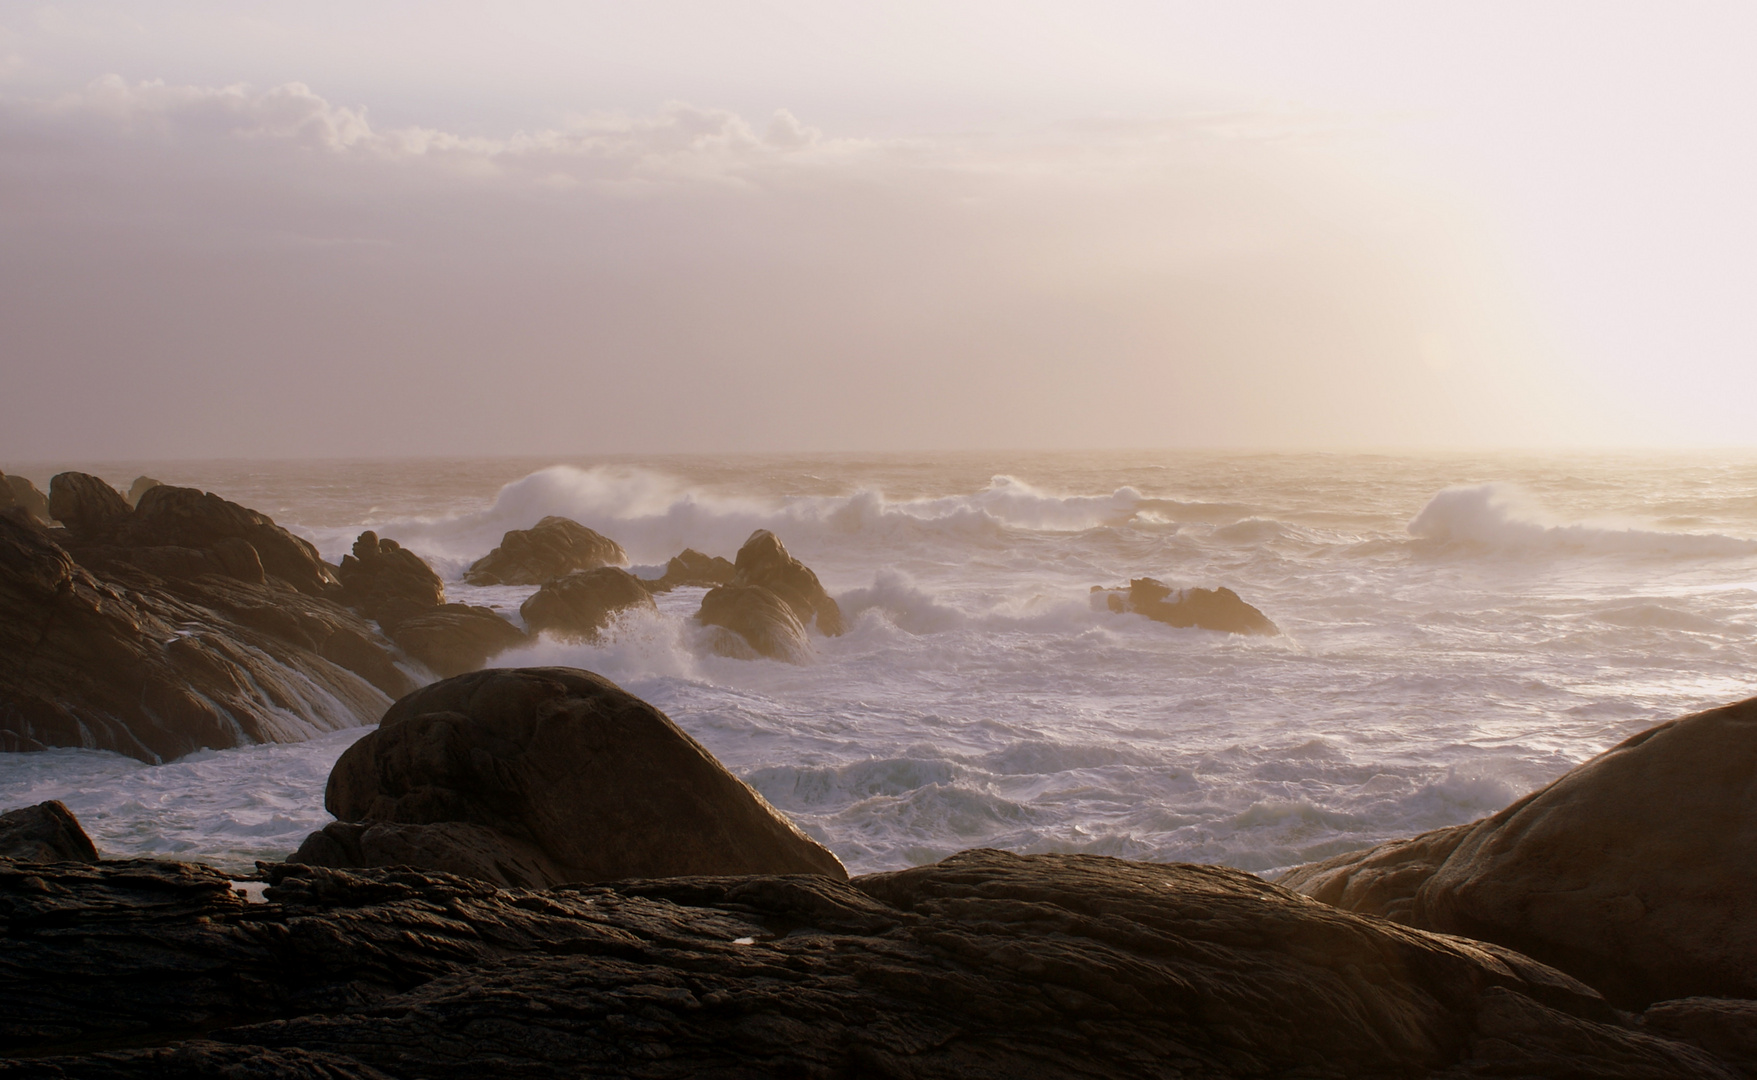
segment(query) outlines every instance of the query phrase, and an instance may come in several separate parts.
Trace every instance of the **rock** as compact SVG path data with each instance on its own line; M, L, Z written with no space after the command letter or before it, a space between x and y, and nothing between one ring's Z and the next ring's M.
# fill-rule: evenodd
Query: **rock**
M1650 1033L1692 1045L1741 1070L1747 1076L1757 1076L1757 1001L1700 997L1692 997L1656 1003L1645 1010L1640 1019L1642 1029Z
M655 603L641 581L620 567L600 567L590 570L576 571L547 582L521 605L520 612L532 634L547 632L566 637L593 640L623 611L632 609L657 610Z
M801 623L809 627L815 622L818 630L826 636L839 636L845 631L839 605L826 592L814 572L788 553L781 541L771 531L760 529L752 533L737 554L732 585L763 587L776 594L790 607Z
M500 545L469 568L464 580L471 585L539 585L551 579L574 571L628 563L627 555L617 543L567 518L548 515L530 530L512 530L505 533Z
M1118 613L1136 613L1175 627L1195 627L1233 633L1271 636L1280 634L1279 628L1260 611L1244 601L1233 591L1224 587L1213 589L1191 588L1175 590L1154 578L1133 579L1128 586L1108 589L1095 585L1091 591L1095 597L1102 595L1108 610Z
M149 476L141 475L134 480L125 496L126 500L131 507L138 506L141 497L148 490L154 487L161 486L162 482Z
M703 598L696 620L704 625L723 628L712 644L716 653L742 659L762 656L799 664L807 663L812 654L812 647L805 627L788 604L777 594L760 586L726 585L710 590Z
M365 531L357 538L350 555L344 556L336 575L341 584L340 601L377 621L388 633L407 616L445 604L445 591L441 579L420 557L388 538L379 538L373 531Z
M337 821L310 835L288 860L292 863L343 868L406 866L455 874L510 888L542 888L567 881L568 875L554 864L540 848L484 826L454 821L414 824L387 822L355 823Z
M9 811L0 816L0 857L23 862L57 862L66 861L96 863L99 857L94 845L73 814L60 801L50 800L31 806Z
M330 637L344 629L368 638L372 632L358 617L332 603L270 586L254 586L210 573L187 582L168 582L126 566L100 574L82 567L44 531L0 515L0 751L67 746L114 750L154 764L204 748L222 749L253 742L285 742L374 720L392 700L358 675L320 654Z
M493 657L508 649L529 643L523 631L490 608L448 602L440 606L399 613L394 618L391 639L409 655L443 678L480 670Z
M119 492L100 479L80 472L64 472L52 477L48 502L49 514L64 526L76 539L84 541L105 541L113 538L132 515L132 508Z
M437 872L268 865L266 903L245 903L223 875L199 866L137 861L0 870L0 1034L9 1055L0 1070L20 1078L207 1076L375 1078L798 1076L951 1078L1520 1077L1730 1080L1736 1073L1701 1050L1634 1026L1585 987L1518 954L1341 912L1225 868L1123 862L1101 857L969 851L933 866L842 882L818 875L679 878L513 891Z
M324 805L342 822L417 825L461 823L483 827L513 841L519 852L537 851L558 876L541 884L710 873L799 873L847 876L837 858L804 834L655 708L592 673L562 667L482 671L448 680L409 694L387 712L379 728L345 751L330 775Z
M1750 901L1757 888L1757 814L1752 813L1752 777L1757 774L1757 698L1672 721L1640 733L1489 818L1406 842L1293 870L1282 880L1341 902L1383 907L1413 926L1479 938L1521 950L1587 981L1624 1007L1693 996L1757 998L1757 924Z
M731 583L735 575L734 564L719 556L711 557L693 549L687 549L670 559L663 575L659 579L641 581L650 592L661 593L680 587L703 587L710 588Z
M47 497L28 479L21 476L0 474L0 479L4 480L5 491L0 492L0 511L14 511L23 517L25 523L46 527L51 521Z
M212 550L227 541L241 541L253 548L266 575L308 595L323 595L339 585L332 571L309 542L286 531L266 515L198 489L160 485L146 490L120 538L134 547L169 546Z

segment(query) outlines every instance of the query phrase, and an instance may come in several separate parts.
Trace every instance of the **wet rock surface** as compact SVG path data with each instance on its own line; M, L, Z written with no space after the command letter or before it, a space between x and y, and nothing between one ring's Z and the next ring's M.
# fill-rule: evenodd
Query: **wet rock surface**
M823 587L813 571L791 555L776 535L765 529L758 529L751 535L736 555L732 585L765 588L781 598L804 625L815 627L826 636L839 636L845 629L839 606Z
M443 678L479 670L500 652L529 642L526 633L490 608L452 603L401 614L393 621L389 634L392 640L409 655Z
M567 667L484 671L453 678L409 694L386 713L379 727L344 752L331 773L324 802L344 825L450 826L455 822L479 828L458 840L454 862L416 862L470 873L469 866L490 867L486 880L539 884L692 874L813 873L847 877L836 857L802 833L658 710L597 675ZM405 829L395 837L360 832L356 851L345 829L308 841L295 858L335 864L413 862L414 850L450 852L448 830Z
M596 640L620 613L631 609L657 612L657 608L648 590L639 579L620 567L601 567L567 574L547 582L521 605L520 613L532 634L547 632L559 636L583 640Z
M828 637L845 632L840 608L808 567L790 555L779 539L767 530L756 530L739 550L731 582L712 589L704 596L695 620L728 631L713 642L716 653L743 658L766 657L796 663L805 663L813 653L807 630L814 625Z
M386 632L391 632L403 619L446 603L443 582L425 561L390 538L382 538L372 531L365 531L357 538L349 555L344 556L336 574L341 586L339 598L344 603L378 622Z
M1094 586L1091 591L1096 596L1101 595L1108 610L1118 613L1135 613L1175 627L1193 627L1240 634L1272 636L1280 634L1280 629L1258 609L1244 601L1231 589L1220 587L1212 590L1200 588L1174 589L1153 578L1133 579L1127 587L1109 588Z
M547 516L530 529L508 531L495 549L471 565L464 580L471 585L538 585L570 572L605 566L625 566L629 559L619 544L576 522L560 516Z
M731 583L736 571L734 564L722 557L706 555L694 549L686 549L668 561L665 571L660 578L641 582L650 592L661 593L680 587L701 587L710 588Z
M1289 871L1283 883L1355 910L1381 911L1410 925L1499 942L1569 971L1627 1007L1687 996L1751 998L1757 991L1757 813L1753 813L1753 776L1757 776L1757 698L1665 723L1640 733L1488 819Z
M52 862L67 861L93 863L98 862L98 854L91 840L72 813L57 799L0 814L0 858L8 858L22 862Z
M1641 1028L1579 983L1516 954L1340 911L1223 868L1132 863L1102 857L970 851L931 866L841 882L817 875L676 878L515 891L441 873L269 865L266 903L246 903L221 874L181 863L0 864L0 1045L0 1075L12 1077L250 1076L255 1077L979 1077L1737 1077L1732 1068L1703 1050Z

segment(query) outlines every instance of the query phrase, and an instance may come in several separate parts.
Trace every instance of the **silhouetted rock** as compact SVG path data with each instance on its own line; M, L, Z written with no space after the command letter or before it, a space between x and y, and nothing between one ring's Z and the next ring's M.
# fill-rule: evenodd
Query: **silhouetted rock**
M1690 1044L1741 1070L1749 1077L1757 1077L1757 1000L1692 997L1655 1003L1641 1015L1641 1028L1652 1034Z
M628 563L627 555L619 544L572 520L557 516L547 516L531 529L506 531L500 545L469 568L464 580L471 585L539 585L553 578L578 570Z
M761 586L725 585L711 590L705 595L695 619L704 625L722 628L724 632L715 637L713 647L718 654L744 659L760 656L801 664L810 660L812 649L807 631L790 606L777 594Z
M1004 1078L1519 1077L1731 1080L1736 1074L1699 1049L1634 1028L1587 988L1518 954L1341 912L1224 868L1122 862L1102 857L970 851L933 866L842 882L817 875L680 878L516 891L436 872L268 866L267 903L245 903L221 873L180 863L46 864L0 874L0 1029L7 1076L73 1078L205 1076L476 1080L486 1077L819 1077Z
M460 875L511 888L543 888L570 880L539 847L491 828L466 822L448 821L420 824L336 821L309 835L288 861L292 863L343 868L406 866Z
M1644 731L1485 820L1292 871L1282 879L1327 900L1386 912L1411 925L1498 942L1565 969L1626 1007L1690 996L1757 998L1757 920L1750 914L1757 880L1757 818L1752 809L1752 777L1757 775L1757 698L1672 721Z
M48 501L49 515L64 526L73 537L79 540L100 542L112 539L132 515L132 509L120 493L99 478L79 472L64 472L52 477Z
M50 523L47 498L27 478L0 473L0 514L11 516L22 523L39 527L47 527Z
M549 581L521 605L520 612L532 634L546 632L567 637L595 640L621 611L632 609L658 610L651 596L639 580L620 567L600 567L591 570L577 571Z
M94 845L75 817L59 800L49 800L36 805L13 810L0 815L0 857L25 862L52 862L69 861L95 863L99 858Z
M843 619L838 605L822 586L814 572L788 553L781 541L771 531L759 529L751 535L737 553L732 585L764 587L779 596L791 609L801 623L809 627L815 622L818 630L826 636L838 636L844 632Z
M126 500L131 507L138 506L141 497L148 490L154 487L161 486L162 482L149 476L141 475L134 480L125 496Z
M554 877L535 884L710 873L812 873L846 877L838 859L801 832L654 707L591 673L565 667L481 671L428 686L403 698L385 714L379 728L345 751L330 775L324 804L341 822L419 826L459 823L483 827L509 840L517 862L551 867ZM406 850L441 848L444 838L406 834L397 841ZM481 837L471 837L470 853L482 849Z
M344 556L336 575L342 586L339 596L342 602L376 620L389 633L407 616L445 603L445 591L441 579L420 557L388 538L381 538L371 531L365 531L356 539L351 554Z
M270 517L212 494L189 488L161 485L146 489L119 539L134 547L164 546L211 549L226 541L242 541L253 547L266 574L308 595L323 595L338 584L329 566L324 563L310 543L274 523Z
M661 593L680 587L713 587L731 583L735 575L734 564L719 556L711 557L693 549L687 549L670 559L663 575L657 579L641 581L650 592Z
M154 763L201 749L299 740L321 732L371 721L391 699L323 654L333 636L345 631L370 639L372 631L359 617L326 600L211 574L173 583L125 565L99 574L85 568L43 531L0 516L0 750L15 751L64 746L110 749ZM409 681L398 673L392 689L406 689Z
M1214 589L1190 588L1175 590L1154 578L1133 579L1127 588L1092 587L1092 594L1102 594L1109 610L1118 613L1139 613L1151 619L1177 627L1194 627L1240 634L1277 635L1280 629L1260 611L1244 601L1233 591L1224 587Z
M488 607L449 603L398 614L390 638L409 655L443 678L480 670L491 658L507 649L528 643L527 634Z

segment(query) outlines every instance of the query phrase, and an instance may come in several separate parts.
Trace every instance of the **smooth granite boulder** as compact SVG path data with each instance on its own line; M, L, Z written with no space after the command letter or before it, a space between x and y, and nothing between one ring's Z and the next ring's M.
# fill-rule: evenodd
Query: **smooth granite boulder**
M1516 953L1335 910L1227 868L1126 862L1102 857L970 851L931 866L843 881L820 875L693 877L513 891L434 871L267 866L266 902L247 903L223 875L200 866L140 861L0 868L0 1044L0 1076L33 1080L185 1076L402 1080L743 1077L1093 1080L1097 1078L1544 1078L1548 1080L1730 1080L1742 1074L1710 1054L1631 1021L1581 984Z
M113 538L132 515L132 508L119 492L99 478L79 472L64 472L52 477L48 499L49 515L62 524L74 538L83 541L105 541Z
M662 593L681 587L699 587L710 588L731 583L736 573L734 564L722 557L706 555L694 549L686 549L668 561L665 572L660 578L641 582L650 592Z
M409 655L443 678L480 670L495 656L508 649L530 643L526 633L490 608L452 603L397 614L392 623L391 639Z
M727 585L710 590L703 598L696 620L705 626L718 627L723 631L715 636L712 646L716 653L741 659L765 657L798 664L807 663L813 653L808 631L791 607L777 594L761 586Z
M531 634L544 633L581 640L596 640L621 612L632 610L657 611L651 595L638 578L620 567L600 567L590 570L576 571L547 582L521 605L520 612Z
M134 547L166 546L212 549L228 541L248 543L257 553L267 576L307 595L322 596L339 586L331 567L324 563L313 545L274 523L270 517L212 494L190 488L160 485L146 489L119 537Z
M840 636L844 631L843 619L838 605L822 586L814 572L788 553L781 541L771 531L761 529L754 531L737 553L732 585L763 587L777 595L787 604L802 624L815 627L826 636Z
M391 632L402 619L445 603L445 592L442 580L420 557L389 538L380 538L374 531L365 531L357 538L350 554L344 556L336 574L341 586L339 600L378 622L386 632Z
M1193 627L1239 634L1272 636L1280 634L1280 629L1258 609L1244 601L1231 589L1220 587L1212 590L1199 588L1174 589L1153 578L1133 579L1128 586L1108 589L1094 585L1090 591L1096 596L1102 595L1108 610L1118 613L1135 613L1175 627Z
M1757 998L1757 698L1678 719L1640 733L1485 820L1289 871L1283 883L1358 910L1380 910L1414 926L1473 937L1516 948L1579 977L1626 1007L1691 996Z
M9 513L19 518L23 523L47 527L51 521L47 497L28 478L0 473L0 481L4 481L4 490L0 490L0 512Z
M480 671L423 688L403 698L386 713L379 728L346 750L330 774L324 805L343 823L425 825L460 823L483 827L508 839L521 858L534 848L559 876L541 884L694 874L795 873L847 876L837 858L803 833L655 708L596 675L567 667Z
M0 857L23 862L56 862L69 861L91 863L100 861L95 846L73 814L57 799L0 814Z
M572 520L558 516L547 516L531 529L506 531L500 545L470 566L464 580L471 585L537 585L570 572L605 566L625 566L629 562L626 553L619 544Z

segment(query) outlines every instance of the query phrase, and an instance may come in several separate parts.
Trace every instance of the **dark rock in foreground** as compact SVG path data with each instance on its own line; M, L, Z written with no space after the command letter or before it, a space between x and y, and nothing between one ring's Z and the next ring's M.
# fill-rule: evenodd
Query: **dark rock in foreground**
M72 813L57 799L0 814L0 857L25 862L98 862L98 855L94 845Z
M840 882L821 876L695 877L525 892L436 873L269 866L268 903L245 904L221 874L180 863L0 865L0 1040L15 1057L0 1063L0 1076L74 1078L210 1075L349 1078L616 1077L1308 1077L1722 1078L1738 1075L1703 1051L1629 1024L1586 987L1514 953L1342 912L1224 868L1133 863L1099 857L970 851L932 866Z
M620 567L600 567L591 570L575 571L547 582L521 605L520 612L532 634L547 632L561 636L594 641L621 612L632 609L657 611L649 592L638 578Z
M641 582L650 592L661 593L680 587L703 587L710 588L731 583L736 573L734 564L719 556L708 556L694 549L686 549L668 561L665 571L660 578Z
M422 688L387 711L379 727L344 752L330 775L324 804L340 821L308 839L293 861L342 866L363 861L439 866L496 881L532 885L698 874L809 873L847 877L836 857L805 835L656 709L594 674L564 667L481 671ZM405 828L373 833L383 823Z
M1410 925L1499 942L1569 971L1625 1006L1692 995L1757 998L1757 787L1757 698L1672 721L1640 733L1488 819L1294 869L1281 879L1286 885L1352 909L1384 913Z
M1232 590L1222 587L1211 590L1199 588L1174 589L1153 578L1133 579L1127 588L1106 589L1095 585L1090 592L1103 595L1108 610L1118 613L1136 613L1175 627L1194 627L1240 634L1273 636L1280 633L1279 628L1259 610L1244 601Z
M441 677L449 677L481 669L491 658L508 649L529 643L524 632L490 608L448 603L404 615L393 622L390 638L409 655Z
M704 625L719 627L736 636L721 635L714 643L716 653L743 658L762 656L798 663L806 662L812 652L807 630L814 624L827 636L841 635L845 628L839 606L821 585L814 572L790 555L774 533L758 529L739 550L732 581L708 591L695 618Z
M558 516L547 516L531 529L506 531L500 545L470 566L464 580L473 585L539 585L551 579L574 571L614 565L623 567L628 561L626 553L619 544L572 520Z

